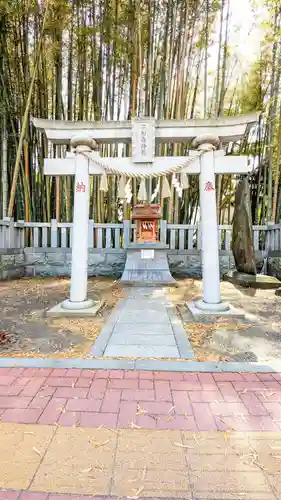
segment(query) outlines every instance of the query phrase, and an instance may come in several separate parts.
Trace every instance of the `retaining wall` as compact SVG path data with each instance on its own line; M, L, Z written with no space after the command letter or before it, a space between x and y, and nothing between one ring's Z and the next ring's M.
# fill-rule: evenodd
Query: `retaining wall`
M35 249L27 248L25 251L26 275L32 275L55 276L69 276L71 269L71 249ZM119 250L115 249L89 249L88 268L88 276L113 276L120 277L124 269L126 255L126 251L122 249ZM168 257L171 273L189 276L201 277L201 259L200 252L187 254L189 253L174 250L168 252ZM232 257L227 255L220 257L221 273L222 275L230 269Z
M18 278L24 276L70 276L71 268L71 249L67 248L51 248L40 248L10 249L0 251L0 279L7 279ZM88 268L88 276L113 276L117 278L121 276L125 265L126 251L123 249L89 249ZM195 250L191 251L187 250L168 250L168 260L172 274L200 278L202 274L201 252ZM220 271L221 277L231 269L235 267L233 257L230 252L220 251ZM269 258L269 269L271 273L281 279L281 254L277 257ZM258 270L260 270L263 262L261 255L257 255L257 262Z
M0 249L0 280L10 279L14 279L22 277L25 275L25 257L23 249Z
M267 273L272 276L276 277L277 279L281 280L281 252L279 251L271 251L269 255L267 265Z

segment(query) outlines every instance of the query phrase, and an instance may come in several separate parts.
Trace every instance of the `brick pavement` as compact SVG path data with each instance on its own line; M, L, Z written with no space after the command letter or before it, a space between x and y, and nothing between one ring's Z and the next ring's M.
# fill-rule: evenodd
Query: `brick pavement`
M134 498L183 498L195 500L281 500L281 374L205 373L190 373L108 370L0 368L0 500L91 500Z
M0 413L2 422L7 422L69 426L117 428L130 428L135 425L150 429L178 429L194 431L223 430L246 431L278 431L281 427L281 374L202 373L198 374L190 373L135 371L125 371L62 369L0 368Z

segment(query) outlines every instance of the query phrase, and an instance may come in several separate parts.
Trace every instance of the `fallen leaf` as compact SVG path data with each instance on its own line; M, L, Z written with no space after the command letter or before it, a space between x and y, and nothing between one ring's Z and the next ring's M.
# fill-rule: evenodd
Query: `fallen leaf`
M192 447L191 446L182 444L183 443L174 442L174 445L178 447L192 449L194 448Z
M139 480L139 477L135 477L133 478L128 480L129 483L133 483Z
M147 415L151 418L152 418L157 421L159 418L158 416L150 414Z
M137 407L137 411L136 415L139 416L137 415L142 415L148 412L138 404Z
M92 471L92 467L88 467L90 468L84 469L80 472L84 473L87 473Z
M61 411L59 412L65 413L65 409L64 409L61 407L60 407L55 410L57 411Z
M143 486L139 488L134 496L129 496L126 498L133 500L137 500L139 498L140 492L141 494L144 489L144 486Z
M193 438L195 441L198 446L200 444L195 434L193 434Z
M136 424L134 422L130 422L132 423L130 424L132 429L140 429L143 427Z
M97 463L94 467L94 469L100 470L104 470L103 466L101 464Z
M98 443L100 442L96 443L93 443L96 449L97 448L104 446L109 443L109 440L104 441L106 442Z

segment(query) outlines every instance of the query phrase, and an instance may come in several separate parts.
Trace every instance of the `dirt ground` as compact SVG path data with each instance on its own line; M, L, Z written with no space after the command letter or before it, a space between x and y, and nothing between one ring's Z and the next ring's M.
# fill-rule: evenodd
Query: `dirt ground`
M170 289L170 293L184 322L185 327L198 361L245 361L268 362L280 359L281 355L281 298L276 296L274 290L256 290L237 287L227 282L221 282L221 288L222 298L242 313L245 317L201 317L199 322L194 321L186 306L187 303L198 298L202 297L202 281L191 279L178 280L178 287Z
M105 302L96 317L86 318L45 318L44 314L47 309L60 302L69 296L69 280L56 278L38 278L24 279L0 282L0 356L26 357L37 356L70 357L82 357L87 355L109 313L122 295L122 288L113 279L101 278L89 278L88 285L88 298Z
M103 305L96 317L86 318L47 318L43 315L47 309L68 297L69 280L56 278L24 278L20 280L0 282L0 356L5 357L83 357L87 356L107 317L119 299L123 297L123 289L115 280L107 278L90 278L88 284L88 297L103 301ZM221 282L222 297L242 313L245 317L203 317L195 323L185 304L202 296L202 280L186 279L178 279L178 287L169 288L169 293L183 321L188 336L198 361L249 361L268 362L281 358L281 298L276 296L273 291L254 290L237 287L227 282Z

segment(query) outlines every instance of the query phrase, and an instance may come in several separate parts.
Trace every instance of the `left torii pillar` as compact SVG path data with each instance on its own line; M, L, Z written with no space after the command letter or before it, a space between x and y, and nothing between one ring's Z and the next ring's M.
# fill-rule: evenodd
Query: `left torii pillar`
M85 316L94 315L100 306L100 303L87 298L88 264L88 239L89 217L89 159L83 153L89 152L97 148L95 141L87 136L76 136L71 139L71 145L76 154L70 154L66 159L60 160L48 160L50 164L54 163L57 171L56 175L75 175L74 209L73 222L72 245L71 273L70 294L70 298L55 306L46 312L48 316Z

